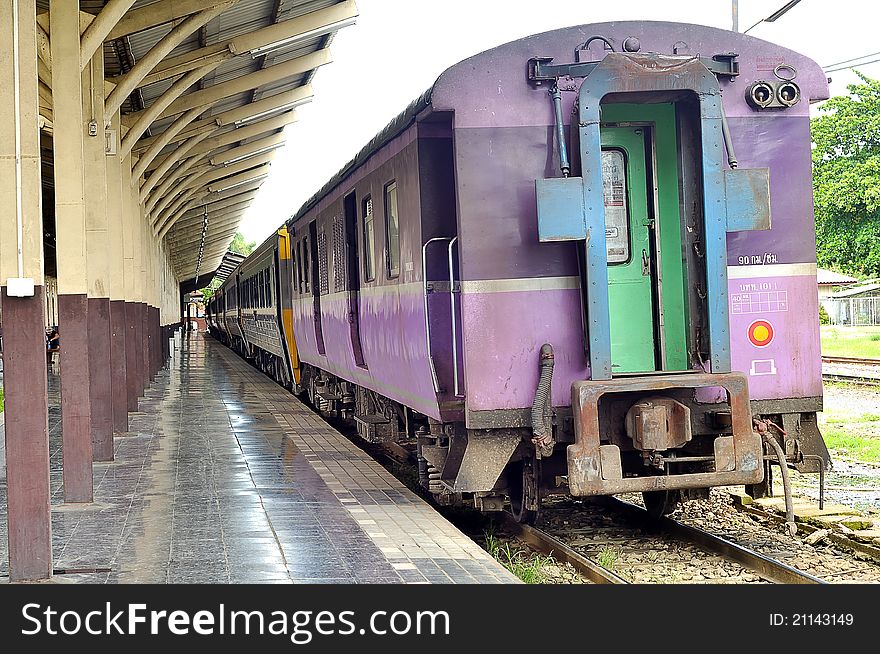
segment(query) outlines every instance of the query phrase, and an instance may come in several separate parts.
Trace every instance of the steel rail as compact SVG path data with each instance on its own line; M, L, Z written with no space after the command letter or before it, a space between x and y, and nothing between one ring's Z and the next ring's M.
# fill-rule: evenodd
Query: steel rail
M705 531L682 523L668 517L663 517L657 523L660 529L674 537L695 544L705 551L718 555L725 559L733 561L769 582L784 584L824 584L828 582L757 552ZM646 509L633 504L614 498L607 503L614 508L640 519L649 520Z
M570 564L581 574L592 582L598 584L628 584L628 581L597 563L585 557L557 538L537 528L527 525L518 523L510 514L504 512L504 527L520 539L541 553L548 556L552 555L555 560Z
M880 366L880 359L876 358L855 357L839 356L822 355L822 363L834 363L855 365L876 366Z

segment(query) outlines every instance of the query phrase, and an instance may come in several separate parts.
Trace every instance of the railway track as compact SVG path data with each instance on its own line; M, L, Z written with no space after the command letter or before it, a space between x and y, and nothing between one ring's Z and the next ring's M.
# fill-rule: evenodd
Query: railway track
M663 561L664 553L689 565L705 563L702 571L723 571L720 577L703 576L699 583L728 583L734 578L731 571L738 569L751 572L759 583L822 584L827 582L772 558L705 531L669 518L663 518L658 522L651 522L644 508L613 498L609 498L595 505L599 509L608 509L600 513L601 522L606 522L610 512L615 519L625 521L625 525L615 523L588 527L591 532L588 544L579 539L584 529L544 529L518 524L505 513L504 527L540 553L553 556L557 561L568 563L591 582L605 584L622 584L641 581L638 567L668 565L670 572L665 582L674 582L676 561L669 564ZM660 553L653 562L627 562L622 556L619 563L602 565L598 560L601 550L623 552L627 550Z
M849 357L835 356L830 356L822 355L822 363L844 364L848 365L871 366L880 366L880 359L874 358Z
M835 381L866 386L880 386L880 359L873 358L830 356L822 355L822 364L828 364L832 367L827 371L823 369L823 379L827 381Z
M613 498L597 498L596 501L560 509L550 504L543 515L564 517L575 524L575 529L556 529L543 524L541 528L518 524L508 513L500 514L503 529L538 552L552 556L559 563L567 563L591 583L608 584L648 583L768 583L821 584L827 581L787 565L781 561L716 535L669 518L663 518L659 523L650 520L642 507ZM356 436L353 429L336 421L329 422L398 476L402 469L414 470L413 453L405 448L386 444L367 444ZM667 578L645 580L638 568L661 566L667 569L675 569L676 563L666 565L667 557L681 556L682 551L690 562L707 574L700 579L677 578L674 571ZM601 551L605 547L636 552L655 551L659 556L652 562L641 561L630 566L623 555L618 563L604 566L599 562ZM485 526L484 517L479 527L460 517L449 517L479 542ZM709 575L709 570L719 570L719 562L730 571L726 577ZM588 546L578 546L575 541L583 533L589 534L591 540ZM422 492L413 479L403 479L417 494ZM750 572L752 579L745 579L737 573Z

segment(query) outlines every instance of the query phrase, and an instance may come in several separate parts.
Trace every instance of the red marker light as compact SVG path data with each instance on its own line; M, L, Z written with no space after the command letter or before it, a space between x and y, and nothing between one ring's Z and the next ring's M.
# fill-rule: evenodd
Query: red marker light
M764 347L770 344L774 337L774 328L767 320L757 320L750 325L748 329L748 336L751 343L757 347Z

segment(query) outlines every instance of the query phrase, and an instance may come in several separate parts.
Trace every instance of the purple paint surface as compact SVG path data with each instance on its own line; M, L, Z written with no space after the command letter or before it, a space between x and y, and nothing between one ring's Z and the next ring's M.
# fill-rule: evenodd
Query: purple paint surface
M767 276L753 279L733 279L729 281L729 293L731 301L730 323L733 369L748 374L750 397L754 399L817 397L822 395L821 360L818 321L818 296L815 276L809 275L782 277L771 277L772 266ZM764 347L757 347L750 342L748 335L749 326L757 320L765 320L771 324L774 334L772 341Z
M742 232L728 235L727 255L730 266L746 263L815 263L815 241L813 225L808 101L827 98L827 83L821 68L807 57L753 37L702 26L657 22L616 22L568 28L523 39L477 55L448 69L436 82L432 99L433 111L453 111L457 215L462 281L571 277L577 274L576 246L570 243L538 243L534 180L557 175L552 109L545 88L533 89L525 80L526 61L533 56L551 56L557 63L572 62L574 48L592 34L603 34L617 45L630 35L640 38L643 52L670 53L677 42L681 54L708 56L724 52L739 52L740 77L720 83L741 168L770 168L773 228L765 232ZM382 257L377 258L379 281L361 284L360 321L366 369L354 365L345 297L341 294L322 296L323 330L327 356L318 354L311 297L298 299L294 307L295 331L301 360L329 370L437 418L440 412L431 380L421 285L422 220L417 178L400 184L402 271L398 281L382 278ZM538 377L538 350L543 342L552 342L556 353L553 405L568 406L571 382L589 377L584 354L580 292L576 289L461 294L463 379L470 411L530 407ZM822 395L815 276L777 277L768 276L759 280L730 280L733 368L749 374L751 396L758 399ZM343 195L355 189L359 199L370 193L379 208L383 183L419 169L414 143L431 132L422 124L405 129L323 198L296 226L299 235L304 225L317 217L320 226L341 209ZM783 63L796 67L804 101L787 110L755 112L744 102L745 88L758 79L774 79L773 68ZM799 310L753 314L742 312L743 285L769 284ZM434 358L451 357L448 310L442 314L445 295L430 299ZM774 342L756 352L745 334L752 319L767 318L775 328ZM563 114L568 121L576 92L563 93ZM451 368L447 359L436 367L447 389ZM376 220L376 241L383 243L384 225Z

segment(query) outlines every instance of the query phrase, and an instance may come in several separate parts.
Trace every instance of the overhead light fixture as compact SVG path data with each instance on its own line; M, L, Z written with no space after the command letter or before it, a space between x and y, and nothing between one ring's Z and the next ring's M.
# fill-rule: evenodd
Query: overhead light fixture
M353 17L335 22L319 28L299 33L272 43L260 46L249 51L253 59L278 49L285 47L294 43L329 34L336 31L355 24L356 18Z
M312 101L312 97L308 97L282 105L281 106L266 110L233 122L233 126L237 128L277 113L282 113Z

